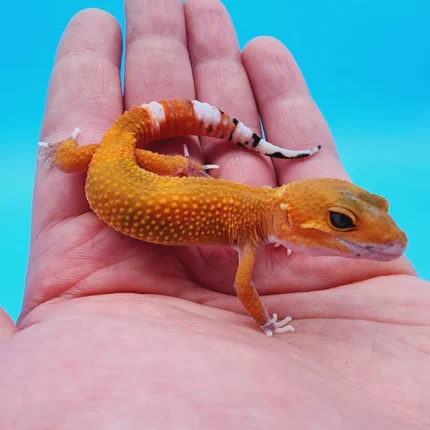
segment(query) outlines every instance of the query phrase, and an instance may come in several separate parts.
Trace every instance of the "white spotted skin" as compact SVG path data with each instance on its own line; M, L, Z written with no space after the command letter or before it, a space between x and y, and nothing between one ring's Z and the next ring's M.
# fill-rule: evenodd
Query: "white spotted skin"
M235 143L242 143L249 142L253 136L253 132L245 125L241 122L239 122L236 127L232 135L232 141Z
M255 149L260 152L264 154L269 154L282 150L281 148L277 147L272 144L268 142L264 139L262 138L259 143L256 147Z
M140 107L148 111L148 113L149 113L155 130L159 130L160 128L160 123L166 119L165 113L162 105L155 101L153 101L148 104L142 104Z
M209 133L209 127L211 126L216 128L222 124L224 129L234 130L231 136L231 141L236 144L241 144L258 153L268 156L274 156L278 158L294 159L312 155L319 151L320 147L299 151L291 150L278 147L268 142L262 138L255 146L254 135L251 129L241 122L227 115L223 116L219 108L197 100L191 101L194 114L197 120L202 123L204 130L199 130L200 133ZM164 111L163 105L156 101L152 101L149 103L142 104L140 107L148 112L151 118L155 133L159 132L161 123L166 123L166 115ZM252 142L252 145L246 145Z
M151 111L157 118L159 122L161 122L165 120L166 118L163 106L160 103L153 101L148 105Z
M286 158L297 158L304 155L309 156L314 154L320 150L320 147L316 147L306 150L299 151L295 150L290 150L285 148L281 148L272 144L268 142L264 139L261 139L258 145L253 149L256 151L265 155L270 155L278 152Z
M222 121L222 125L226 128L232 120L225 117L223 118L219 109L207 103L197 101L193 99L192 104L196 118L203 123L204 127L207 128L211 125L217 127ZM249 148L259 153L269 156L276 153L282 154L283 158L299 158L303 156L313 155L314 153L318 152L320 148L318 147L306 150L298 151L281 148L274 145L261 138L257 146L249 146ZM239 121L234 130L232 136L232 142L236 144L244 144L251 141L253 137L253 133L251 129L241 122Z
M202 122L205 127L209 127L210 125L215 126L219 125L221 122L221 113L219 109L207 103L203 103L195 100L192 103L195 115Z

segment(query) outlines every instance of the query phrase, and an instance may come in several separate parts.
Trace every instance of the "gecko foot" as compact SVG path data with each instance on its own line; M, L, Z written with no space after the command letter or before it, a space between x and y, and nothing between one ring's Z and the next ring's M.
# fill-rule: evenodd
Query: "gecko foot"
M290 256L292 254L292 250L286 247L281 243L279 242L274 242L274 247L277 248L283 245L286 250L287 256Z
M190 156L188 148L186 144L184 144L183 147L184 153L184 157L188 158L190 161L190 165L187 171L181 172L187 176L202 177L209 178L213 178L205 172L206 170L215 169L219 169L219 165L214 164L202 165L196 162L190 158Z
M271 336L275 333L279 333L277 334L284 333L290 331L294 332L295 328L291 325L287 324L293 319L289 316L280 321L277 321L277 317L278 318L276 313L274 313L272 319L267 323L262 326L260 326L263 331L267 336Z
M45 167L50 167L52 163L52 161L60 145L60 143L55 143L55 144L43 142L39 142L39 146L46 147L49 149L43 151L38 154L37 159L41 160L46 158L45 163Z
M46 156L45 165L47 167L51 167L52 161L63 141L58 142L54 143L51 143L40 141L38 143L39 146L47 149L39 153L37 157L38 160L44 159ZM70 138L66 140L72 139L75 140L81 131L79 128L75 128L71 134Z

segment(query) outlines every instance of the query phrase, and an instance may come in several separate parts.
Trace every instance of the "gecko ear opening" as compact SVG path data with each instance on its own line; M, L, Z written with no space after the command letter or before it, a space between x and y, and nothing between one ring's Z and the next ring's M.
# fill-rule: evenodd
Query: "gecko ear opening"
M288 209L288 205L284 203L281 203L280 205L280 209L285 212L285 217L286 223L287 223L289 228L292 228L292 223L290 217L290 215Z

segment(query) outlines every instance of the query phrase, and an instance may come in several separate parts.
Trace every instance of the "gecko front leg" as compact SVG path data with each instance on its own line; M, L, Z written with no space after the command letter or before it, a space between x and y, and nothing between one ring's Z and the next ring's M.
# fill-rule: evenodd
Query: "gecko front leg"
M254 267L257 248L250 244L245 244L239 251L239 262L235 280L235 287L237 295L242 304L247 311L257 323L266 335L271 336L275 333L283 333L289 331L294 331L294 327L288 324L293 318L289 317L277 322L277 313L270 318L265 307L252 283L252 272Z

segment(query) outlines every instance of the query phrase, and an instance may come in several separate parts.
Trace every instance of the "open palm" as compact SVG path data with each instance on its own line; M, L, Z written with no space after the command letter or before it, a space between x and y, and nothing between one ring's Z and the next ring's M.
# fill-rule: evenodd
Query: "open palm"
M296 428L423 428L430 423L430 347L429 286L417 277L405 257L390 263L288 255L283 248L267 247L260 252L254 274L255 283L270 313L293 316L296 332L267 338L242 308L232 289L238 259L234 250L208 247L172 247L151 245L121 235L100 221L88 206L84 193L85 174L66 174L39 164L37 171L30 258L23 310L16 335L5 317L1 354L10 367L2 366L1 399L15 399L0 417L5 428L25 428L25 423L40 423L38 428L105 428L126 429L143 428L230 428L245 427ZM195 159L220 166L219 177L255 185L276 185L310 177L347 177L339 161L328 127L310 96L293 58L278 41L265 37L253 41L240 53L229 17L219 1L129 0L126 4L127 21L125 91L123 97L120 82L121 32L116 22L103 11L85 10L71 21L60 44L50 86L41 140L57 141L68 137L75 126L82 129L81 143L97 142L123 110L145 102L166 98L195 98L223 108L258 132L260 115L268 141L297 150L322 143L324 149L316 156L300 162L267 159L225 142L193 138L152 144L151 149L177 154L185 141ZM30 406L44 398L50 409ZM23 416L15 403L29 411Z

